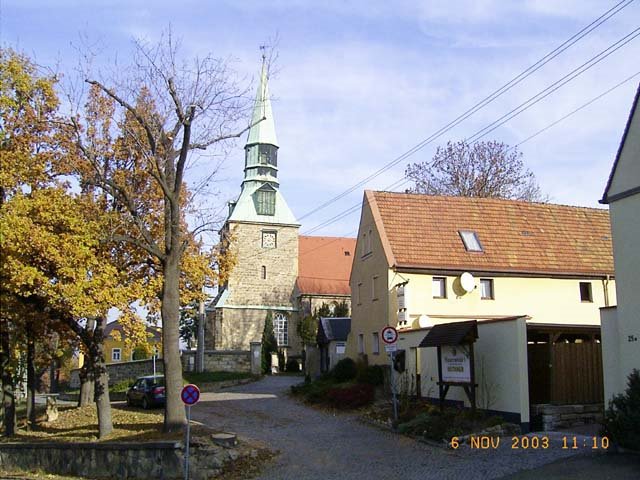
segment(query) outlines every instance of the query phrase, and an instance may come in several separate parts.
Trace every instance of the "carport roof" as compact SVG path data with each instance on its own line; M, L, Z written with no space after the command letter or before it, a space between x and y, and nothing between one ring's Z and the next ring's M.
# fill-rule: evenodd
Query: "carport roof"
M452 346L471 343L478 338L477 323L476 319L471 321L458 322L435 325L427 334L418 347L434 347L446 345Z

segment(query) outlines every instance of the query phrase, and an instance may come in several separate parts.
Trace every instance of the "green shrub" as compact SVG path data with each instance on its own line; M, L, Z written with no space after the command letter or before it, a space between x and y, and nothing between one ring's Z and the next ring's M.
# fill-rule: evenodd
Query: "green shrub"
M358 383L364 384L368 384L374 386L382 385L384 382L384 367L378 365L368 366L364 365L358 368L358 374L356 378Z
M611 436L613 440L623 447L635 450L640 450L640 371L635 368L628 377L627 388L624 394L617 395L610 401L609 406L605 414L605 433Z
M110 386L109 389L110 393L114 393L125 392L128 390L130 385L135 382L135 379L125 379Z
M355 379L357 375L357 367L355 361L352 359L347 357L339 361L332 370L331 375L337 382L344 382Z

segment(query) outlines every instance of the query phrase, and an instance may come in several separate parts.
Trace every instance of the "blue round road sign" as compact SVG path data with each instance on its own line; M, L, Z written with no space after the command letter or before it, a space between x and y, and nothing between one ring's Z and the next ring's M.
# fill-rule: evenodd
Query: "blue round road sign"
M187 384L189 385L184 386L181 392L181 399L185 405L193 405L199 401L200 393L199 389L196 385L192 384Z

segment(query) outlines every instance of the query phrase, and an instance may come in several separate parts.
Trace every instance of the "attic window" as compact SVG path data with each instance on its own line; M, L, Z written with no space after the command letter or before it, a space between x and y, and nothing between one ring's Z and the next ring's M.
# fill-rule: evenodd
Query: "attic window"
M475 231L458 231L459 234L462 240L466 250L472 252L484 252L481 244Z
M350 252L348 251L344 251L344 255L346 256L350 256Z

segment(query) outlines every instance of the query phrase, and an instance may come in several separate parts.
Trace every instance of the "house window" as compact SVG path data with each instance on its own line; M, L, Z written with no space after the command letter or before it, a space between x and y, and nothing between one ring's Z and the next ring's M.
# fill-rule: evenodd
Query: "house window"
M345 354L346 348L346 343L344 342L336 342L336 353L337 355L341 355Z
M255 204L256 210L259 215L275 215L276 192L271 188L261 188L255 192L254 197Z
M368 235L366 238L366 252L367 254L372 252L372 230L370 229L369 228Z
M591 282L580 282L579 286L580 290L580 298L582 302L593 302L592 289L592 287Z
M288 346L288 320L286 316L282 313L277 313L274 318L274 333L276 337L278 347L279 346Z
M494 299L494 288L493 279L480 279L480 290L482 299Z
M378 332L374 332L373 334L372 332L372 353L377 356L380 352L380 348L379 337Z
M267 276L267 271L266 266L261 266L261 278L264 280L266 280Z
M120 361L121 359L121 349L119 348L113 348L111 354L112 352L112 361Z
M459 231L459 234L462 240L466 250L472 252L483 252L483 248L475 231Z
M361 305L362 304L361 299L362 301L362 283L358 283L357 285L356 296L356 301L358 305Z
M446 298L446 278L442 277L433 277L432 282L432 294L433 298Z
M378 299L377 294L377 279L380 277L376 276L373 276L372 279L372 300L376 300Z
M364 334L359 334L358 337L358 353L363 354L365 350L364 339Z

